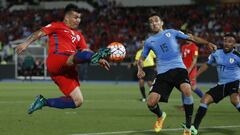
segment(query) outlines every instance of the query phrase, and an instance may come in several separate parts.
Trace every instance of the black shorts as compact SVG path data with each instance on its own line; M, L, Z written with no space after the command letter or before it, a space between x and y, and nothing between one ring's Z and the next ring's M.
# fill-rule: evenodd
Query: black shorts
M239 80L238 80L224 84L220 85L218 85L212 88L208 91L206 93L212 96L213 99L215 103L217 103L227 96L228 96L234 93L238 93L239 85Z
M153 85L150 90L150 93L153 92L157 93L161 95L160 102L168 102L168 99L174 87L177 87L175 88L180 89L180 85L183 83L190 83L187 70L183 68L175 68L177 69L172 69L164 73L160 74L158 74L156 79L154 80Z
M155 66L150 66L152 67L144 67L143 70L145 73L145 78L144 76L143 80L148 81L153 81L156 76L157 72L156 74Z

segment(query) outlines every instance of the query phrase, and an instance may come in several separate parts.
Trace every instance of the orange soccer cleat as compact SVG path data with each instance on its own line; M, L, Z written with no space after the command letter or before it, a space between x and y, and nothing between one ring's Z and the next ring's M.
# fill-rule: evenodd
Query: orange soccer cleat
M157 119L156 124L155 122L154 128L155 132L160 132L163 126L164 121L166 117L167 116L165 112L163 112L161 117Z

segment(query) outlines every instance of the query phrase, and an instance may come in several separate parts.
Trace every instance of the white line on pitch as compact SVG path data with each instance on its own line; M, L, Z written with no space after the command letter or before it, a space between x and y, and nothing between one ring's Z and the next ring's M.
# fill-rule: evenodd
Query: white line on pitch
M83 133L77 134L79 133L73 134L70 135L108 135L119 134L134 133L140 133L152 131L154 130L142 130L140 131L123 131L109 132L93 133ZM214 129L229 128L239 128L240 126L240 125L233 125L229 126L219 126L205 127L200 128L202 129ZM179 131L184 129L182 128L171 128L167 129L163 129L160 131Z

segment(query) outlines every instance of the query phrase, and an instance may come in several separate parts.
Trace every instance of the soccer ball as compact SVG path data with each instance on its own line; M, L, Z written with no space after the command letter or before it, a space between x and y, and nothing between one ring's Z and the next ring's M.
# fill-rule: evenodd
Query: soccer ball
M111 43L106 47L111 49L111 55L109 56L109 60L115 62L119 62L123 60L125 58L126 54L126 50L123 44L118 42L113 42Z

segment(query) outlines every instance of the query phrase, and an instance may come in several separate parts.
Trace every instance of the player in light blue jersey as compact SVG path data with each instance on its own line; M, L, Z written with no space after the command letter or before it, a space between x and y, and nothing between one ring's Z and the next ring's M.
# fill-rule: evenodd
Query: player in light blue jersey
M183 63L179 47L177 40L179 38L192 41L197 43L206 45L212 50L216 49L215 45L201 38L191 35L192 34L187 35L179 31L173 29L169 29L163 30L163 22L160 17L156 14L152 14L148 19L153 35L148 38L145 42L143 52L138 62L138 77L141 78L145 76L145 72L143 70L143 62L147 56L151 49L156 55L157 70L158 74L154 82L148 97L147 102L148 107L150 111L157 115L158 118L154 126L155 131L158 132L162 129L163 123L166 117L166 113L161 110L157 102L168 102L169 95L174 87L178 88L182 92L184 96L184 102L183 100L184 105L186 120L186 127L184 130L184 135L191 135L190 126L191 128L191 119L193 111L193 98L192 98L190 82L188 77L188 73L184 64Z
M236 42L236 39L234 35L230 34L226 34L224 37L224 42L223 49L219 49L215 52L210 55L209 58L208 62L202 65L198 71L197 76L207 70L208 66L214 63L215 63L217 67L218 77L218 84L207 92L206 93L201 100L201 102L195 117L194 123L194 127L191 128L192 132L193 135L197 135L197 131L201 122L207 111L208 107L211 103L217 103L227 96L230 96L230 100L231 102L238 110L240 113L240 100L238 94L239 83L240 77L240 53L234 49L234 46Z

